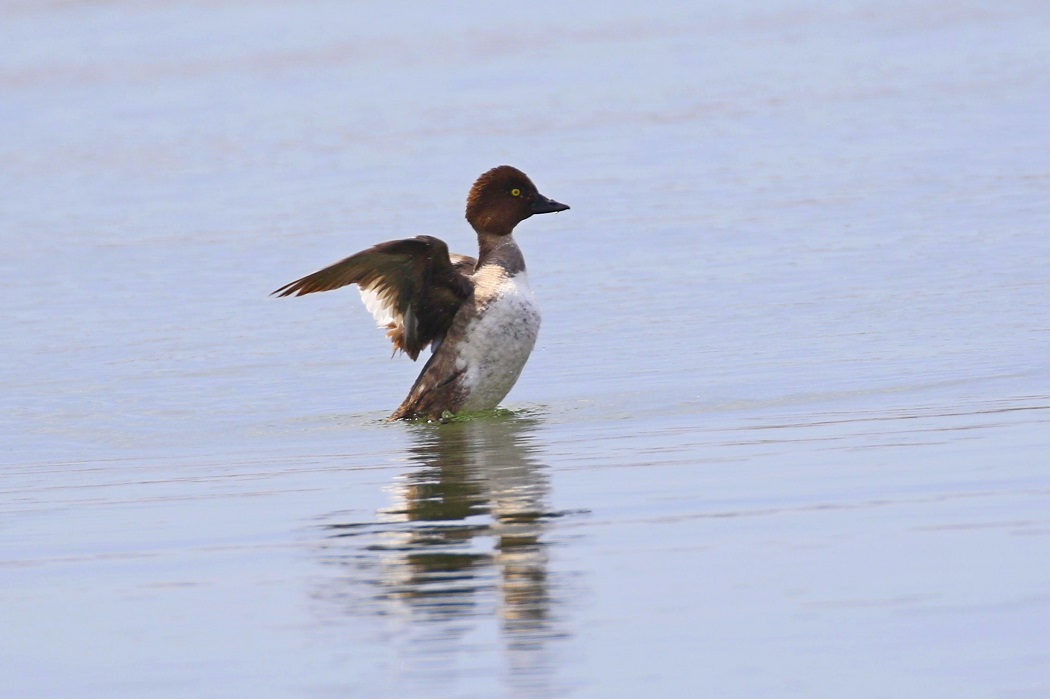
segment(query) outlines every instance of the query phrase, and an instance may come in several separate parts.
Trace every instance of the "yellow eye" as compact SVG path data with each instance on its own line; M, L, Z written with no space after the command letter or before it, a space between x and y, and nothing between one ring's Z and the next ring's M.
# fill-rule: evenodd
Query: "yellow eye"
M518 188L513 188L510 193L515 197L519 197L521 194L521 190Z

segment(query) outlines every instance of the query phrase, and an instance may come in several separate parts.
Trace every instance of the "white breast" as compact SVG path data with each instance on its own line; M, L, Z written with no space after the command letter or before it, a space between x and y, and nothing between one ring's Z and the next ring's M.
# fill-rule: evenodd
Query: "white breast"
M535 344L541 321L539 310L524 271L508 278L501 268L493 266L493 270L479 270L474 277L476 285L475 297L479 299L478 314L468 323L456 360L457 369L463 370L463 384L469 396L461 409L469 411L494 409L515 384Z

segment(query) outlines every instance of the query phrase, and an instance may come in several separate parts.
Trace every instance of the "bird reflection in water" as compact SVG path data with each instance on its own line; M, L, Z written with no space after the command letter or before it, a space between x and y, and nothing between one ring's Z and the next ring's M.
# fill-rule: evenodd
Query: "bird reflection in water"
M360 602L366 602L371 613L387 614L410 611L414 622L438 622L444 637L463 635L470 619L499 618L508 650L533 648L556 634L551 627L552 603L544 532L554 514L545 509L550 486L545 467L536 458L535 433L539 419L519 416L501 416L493 418L411 427L415 442L407 454L415 467L397 480L392 488L397 503L379 512L379 522L364 524L330 524L325 559L346 566L342 584L372 589L362 600L359 590L338 595L361 612Z

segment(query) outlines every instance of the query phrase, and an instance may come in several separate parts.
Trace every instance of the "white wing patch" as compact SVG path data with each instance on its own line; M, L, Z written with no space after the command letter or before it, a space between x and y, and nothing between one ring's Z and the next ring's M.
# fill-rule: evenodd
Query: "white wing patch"
M377 291L375 287L365 289L358 287L364 306L374 317L377 327L387 331L386 335L394 343L396 355L400 344L407 338L414 337L418 330L417 325L418 321L410 305L403 315L397 313L394 303L394 294L389 292L385 295ZM431 350L435 350L438 343L431 343Z
M384 296L379 293L374 287L367 289L358 287L365 308L372 314L375 319L378 328L387 329L398 325L395 319L395 310L393 300L390 295Z

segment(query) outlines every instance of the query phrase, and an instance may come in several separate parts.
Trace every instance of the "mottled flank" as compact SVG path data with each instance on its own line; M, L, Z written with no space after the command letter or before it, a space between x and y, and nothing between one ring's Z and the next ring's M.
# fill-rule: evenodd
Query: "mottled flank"
M514 386L535 344L542 319L524 270L512 276L498 262L482 266L474 275L475 293L461 310L446 340L433 355L407 398L394 414L393 418L425 417L436 419L446 412L477 411L494 409ZM508 237L510 244L501 248L509 252L514 239Z

